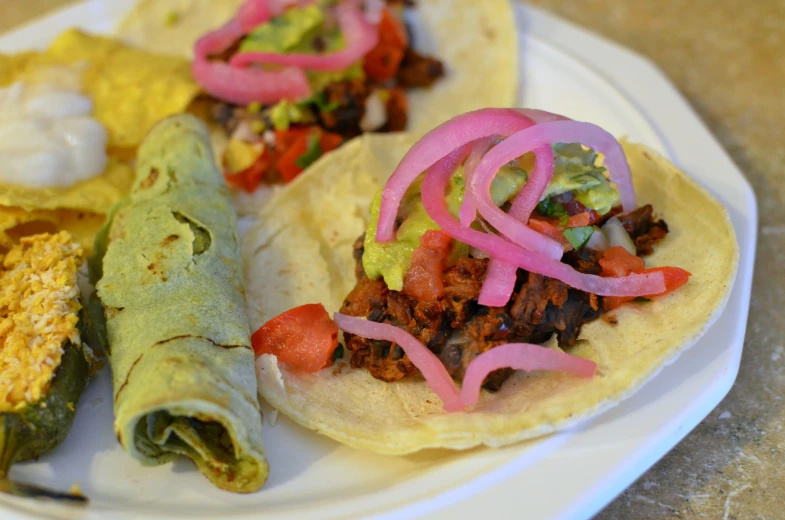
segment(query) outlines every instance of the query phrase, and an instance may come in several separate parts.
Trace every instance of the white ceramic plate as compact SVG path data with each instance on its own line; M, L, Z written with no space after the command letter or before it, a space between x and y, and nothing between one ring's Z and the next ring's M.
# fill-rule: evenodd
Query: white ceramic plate
M460 453L434 451L407 457L387 457L346 448L280 418L274 427L266 426L264 436L272 471L264 490L244 497L216 490L186 461L154 468L141 467L118 446L113 433L110 380L107 371L99 375L82 398L73 430L62 446L39 462L15 465L11 477L65 490L76 481L93 501L86 511L0 496L0 510L4 517L24 518L34 514L54 518L229 518L324 519L361 517L402 518L426 515L454 519L475 519L491 513L499 517L556 518L589 518L686 435L726 394L737 375L748 310L756 238L757 210L753 192L742 175L669 81L649 61L543 12L518 5L521 54L521 105L546 109L598 123L617 135L624 135L662 151L699 181L728 208L742 247L738 277L725 313L698 343L631 398L609 412L579 428L540 440L498 450L478 449ZM75 25L97 32L108 32L134 0L103 2L97 0L74 5L0 39L0 51L10 52L43 45L62 30Z

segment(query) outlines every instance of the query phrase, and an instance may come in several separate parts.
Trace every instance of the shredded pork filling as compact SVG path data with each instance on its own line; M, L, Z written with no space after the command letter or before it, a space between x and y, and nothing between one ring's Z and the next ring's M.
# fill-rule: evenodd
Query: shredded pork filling
M354 245L355 250L357 284L342 305L342 313L400 327L413 335L439 357L452 377L461 381L470 362L480 354L498 345L514 342L543 343L555 334L560 347L568 350L577 340L583 325L600 317L604 311L603 297L574 289L560 281L518 269L514 293L505 307L486 307L477 303L488 265L488 259L465 257L442 272L443 294L434 302L423 302L397 291L389 290L382 279L371 280L362 269L363 236ZM400 347L387 341L371 340L345 333L346 348L351 352L351 365L356 368L366 368L375 378L391 382L419 372ZM636 245L639 257L651 254L653 245L664 238L668 232L667 223L654 218L653 207L647 205L619 218ZM563 261L582 273L599 274L601 253L587 248L564 254ZM484 383L484 389L497 391L512 372L510 368L491 373ZM607 218L619 212L608 213Z

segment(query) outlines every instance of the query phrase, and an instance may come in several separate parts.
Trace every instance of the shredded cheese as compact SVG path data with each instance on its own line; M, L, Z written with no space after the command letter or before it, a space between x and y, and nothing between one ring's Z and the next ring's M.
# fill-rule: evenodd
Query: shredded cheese
M0 255L0 412L17 410L40 399L48 390L55 372L61 361L65 340L78 344L81 340L77 326L80 304L78 299L77 272L83 252L81 247L65 230L57 234L41 234L22 238L20 242L4 255Z

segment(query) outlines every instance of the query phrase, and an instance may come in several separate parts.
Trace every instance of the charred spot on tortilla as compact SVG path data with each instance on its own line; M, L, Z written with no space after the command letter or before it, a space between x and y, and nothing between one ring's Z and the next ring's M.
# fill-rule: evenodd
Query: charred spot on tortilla
M156 168L152 168L148 176L139 184L138 189L143 190L147 189L154 185L157 180L159 176L159 170Z
M157 124L139 147L136 184L127 200L114 209L97 241L96 254L89 263L99 305L103 307L104 331L113 376L115 425L125 449L144 464L161 464L182 456L190 458L201 472L221 489L245 493L257 490L267 478L268 468L262 445L258 402L254 400L253 361L243 294L236 219L225 184L208 152L208 136L204 124L193 116L176 115ZM151 186L142 187L153 167L160 173ZM191 232L190 245L183 241Z

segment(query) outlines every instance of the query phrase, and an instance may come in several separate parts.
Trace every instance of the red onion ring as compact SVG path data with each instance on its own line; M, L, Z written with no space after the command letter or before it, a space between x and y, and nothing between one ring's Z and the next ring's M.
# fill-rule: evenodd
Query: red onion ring
M209 61L208 56L224 52L236 41L256 26L268 20L272 14L266 1L262 0L247 0L238 10L234 18L219 28L204 35L196 42L194 50L195 57L191 68L194 78L207 93L219 99L236 104L248 104L252 102L267 103L274 103L284 99L300 99L310 95L310 87L303 71L292 67L277 71L267 71L256 69L237 69L226 63Z
M378 45L379 36L377 28L368 21L361 11L350 3L338 5L335 9L338 23L346 42L345 48L339 51L323 54L259 52L245 52L234 55L229 62L233 67L243 67L256 63L291 66L305 69L321 71L339 71L345 69L360 59Z
M469 155L464 164L464 181L467 185L474 171L484 155L491 147L494 143L496 137L492 136L474 141ZM470 226L476 217L476 208L473 199L468 191L465 191L463 201L458 214L461 225L465 227Z
M533 125L532 121L521 113L513 109L485 108L459 115L438 126L426 134L409 150L386 183L382 196L376 239L380 243L390 242L394 237L394 224L400 204L408 188L421 173L455 150L475 140L496 135L507 136Z
M334 320L340 329L347 333L370 339L393 342L401 347L414 365L419 369L429 387L442 401L444 409L448 412L462 411L466 406L473 406L478 402L482 383L490 372L505 367L528 371L543 370L567 372L583 377L592 377L596 370L596 364L592 361L537 345L522 343L514 343L497 346L481 354L471 361L467 369L460 392L438 357L408 332L391 324L380 323L335 312Z
M503 368L512 368L516 370L535 371L544 370L571 373L581 377L592 378L598 366L593 361L538 345L526 343L509 343L492 348L473 359L470 363L464 376L461 392L461 401L466 406L474 406L478 401L482 383L490 372Z
M461 411L464 407L461 401L460 394L444 366L437 356L410 334L404 330L393 325L375 322L361 318L335 313L334 320L341 330L364 338L394 342L401 347L412 362L420 371L425 379L427 384L442 401L445 410L449 412Z
M536 150L535 166L525 185L513 202L509 211L508 215L525 224L533 211L551 180L553 175L554 163L552 148L548 146L544 146ZM478 300L479 304L492 307L502 307L506 305L513 293L516 280L517 267L495 258L491 258Z
M543 241L544 237L495 205L490 195L490 186L498 170L510 161L536 149L547 147L549 155L551 146L559 142L584 144L597 151L605 154L606 164L611 171L621 171L616 177L631 176L624 152L617 140L610 134L598 126L592 124L573 121L553 121L535 125L510 136L490 150L483 158L473 174L466 188L471 193L478 210L488 223L513 242L527 249L538 251L554 258L562 258L562 246L549 238L547 244L557 246L547 249ZM552 177L553 171L551 157L551 166L546 179L536 178L536 184L527 182L520 196L526 197L527 206L535 200L539 201Z
M452 174L465 155L457 152L445 157L427 171L422 186L422 198L425 211L441 228L455 239L484 251L493 257L531 272L557 279L579 290L605 296L641 296L661 293L665 291L664 278L660 272L641 274L632 274L625 277L609 278L581 273L568 265L536 252L526 250L500 237L463 227L452 216L447 209L445 199L445 190Z

